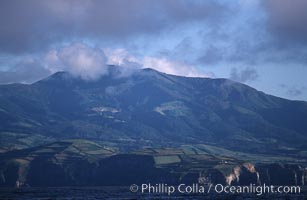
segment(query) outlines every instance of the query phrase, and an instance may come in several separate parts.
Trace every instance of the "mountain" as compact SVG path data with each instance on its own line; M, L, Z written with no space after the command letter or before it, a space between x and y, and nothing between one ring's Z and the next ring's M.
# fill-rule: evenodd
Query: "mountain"
M191 78L170 75L150 69L135 70L128 74L122 72L122 68L109 65L107 74L95 81L83 80L73 76L66 72L59 72L30 85L20 84L0 85L0 187L13 186L100 186L140 184L145 182L174 184L199 182L206 183L236 185L256 184L293 185L304 185L307 180L307 103L302 101L292 101L265 94L246 85L225 79Z
M227 149L233 151L249 153L288 155L306 159L307 150L307 103L302 101L292 101L272 96L256 90L246 85L225 79L192 78L169 75L150 69L137 70L129 75L122 74L120 67L109 66L108 74L103 76L99 80L89 81L74 77L66 72L58 72L47 78L30 85L20 84L0 85L0 135L1 151L26 148L66 139L85 139L98 141L102 144L116 148L122 151L130 151L148 147L158 148L165 147L176 147L186 144L205 144Z

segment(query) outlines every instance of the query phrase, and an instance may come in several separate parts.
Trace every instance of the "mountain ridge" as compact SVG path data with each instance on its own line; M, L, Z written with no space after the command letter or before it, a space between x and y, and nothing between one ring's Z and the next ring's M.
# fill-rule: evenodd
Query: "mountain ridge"
M159 71L151 68L141 68L143 69L135 70L131 70L134 71L140 71L138 70L147 71L151 71L163 75L175 77L193 79L204 79L222 81L228 81L237 84L243 85L249 88L273 97L289 101L302 102L303 102L307 103L307 101L303 100L288 99L286 98L270 94L257 89L247 84L230 79L226 78L221 78L201 77L186 77L186 76L170 74L162 72ZM39 83L43 81L46 81L53 77L64 75L65 76L76 79L82 79L77 76L74 76L67 71L57 71L47 77L32 83L14 83L0 84L0 88L4 86L10 86L14 87L22 85L25 86L33 85ZM109 70L108 71L112 68L120 68L122 67L111 65L108 66ZM87 80L87 82L95 82L96 78L95 80ZM124 76L128 77L132 75L131 74L127 75ZM106 76L106 74L105 73L102 77ZM120 71L118 69L114 71ZM99 80L101 77L97 79Z
M143 69L134 71L128 75L123 74L120 67L109 66L109 73L94 81L88 81L77 78L66 72L58 72L44 79L30 85L16 84L0 86L0 118L3 120L0 125L0 135L25 134L36 136L51 137L53 140L75 138L94 139L112 142L130 148L134 146L138 148L145 146L164 146L189 143L209 143L242 151L251 151L255 149L260 152L285 150L293 148L300 152L304 150L304 143L306 136L307 102L288 100L263 93L249 86L226 79L193 78L170 75L150 69ZM129 141L124 145L122 141ZM244 143L249 145L238 145Z

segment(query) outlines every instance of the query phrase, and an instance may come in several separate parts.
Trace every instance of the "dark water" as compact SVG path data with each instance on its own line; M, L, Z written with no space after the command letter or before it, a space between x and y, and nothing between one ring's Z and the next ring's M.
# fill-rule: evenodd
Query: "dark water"
M299 194L269 194L258 196L255 194L238 194L234 195L224 194L190 194L186 195L182 194L172 194L171 196L158 194L148 194L134 193L130 192L129 187L84 187L80 188L72 187L63 187L61 188L19 188L21 189L13 188L0 188L0 200L10 200L8 199L17 200L21 199L24 200L47 200L51 199L64 200L88 200L109 199L109 200L130 199L186 199L190 200L195 199L258 199L280 199L307 200L306 188Z

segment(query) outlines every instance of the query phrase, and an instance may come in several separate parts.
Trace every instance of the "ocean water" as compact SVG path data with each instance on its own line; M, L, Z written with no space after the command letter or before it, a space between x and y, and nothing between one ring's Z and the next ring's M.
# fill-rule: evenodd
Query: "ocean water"
M205 200L208 199L239 199L282 199L307 200L306 188L299 194L269 194L258 196L255 194L213 194L215 193L207 194L180 194L176 193L171 195L151 194L132 193L129 189L129 187L63 187L41 188L0 188L0 200L54 200L52 199L60 200L105 200L138 199L180 199L184 200L201 199Z

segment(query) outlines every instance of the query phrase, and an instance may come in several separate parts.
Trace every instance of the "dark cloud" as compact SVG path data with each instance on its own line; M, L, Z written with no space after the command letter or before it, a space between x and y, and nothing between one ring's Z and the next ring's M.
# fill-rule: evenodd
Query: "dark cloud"
M40 62L36 60L27 60L29 61L24 61L17 64L12 68L7 71L0 71L0 84L17 83L15 82L22 83L32 83L44 77L46 77L51 74L51 70L50 72L49 70L44 68Z
M231 73L229 78L236 81L244 83L249 82L247 81L252 81L256 80L259 76L256 70L251 68L247 68L243 69L240 71L236 68L232 68Z
M289 96L294 96L295 97L299 96L303 94L303 91L300 89L296 88L292 88L288 90L287 93Z
M11 1L0 1L0 42L1 44L0 49L2 52L15 53L19 53L25 51L33 51L31 50L42 48L48 44L55 41L59 41L63 39L63 34L59 34L58 29L62 28L64 33L70 29L65 29L64 23L56 23L57 19L56 15L53 16L50 8L41 1L23 1L13 0Z
M299 97L303 95L307 92L307 87L303 86L290 86L286 84L280 84L279 86L285 91L286 95L290 97L291 98L295 98Z
M173 0L163 1L161 0L156 2L162 3L163 7L162 8L168 16L168 18L172 19L178 22L182 22L194 20L207 20L211 23L215 23L219 21L224 19L225 15L225 14L229 14L230 8L227 4L222 4L217 1L211 1L213 0L205 1L201 1L197 0L193 1L177 0Z
M232 21L225 21L225 25L224 29L213 29L208 35L203 35L206 47L200 51L198 59L199 63L207 66L218 64L221 62L234 63L251 66L261 65L269 63L277 66L285 64L303 64L307 62L307 1L303 0L259 0L260 3L249 7L243 6L237 8L237 12L233 12L233 19L239 19L239 23ZM229 22L232 26L226 27ZM250 1L244 1L247 5ZM247 13L251 7L254 8ZM209 42L214 40L214 44Z
M8 53L22 53L40 50L54 43L81 38L86 39L99 39L106 40L113 39L122 40L130 36L137 36L144 33L149 34L155 34L160 31L171 27L178 23L183 23L195 20L207 20L213 23L218 21L223 14L227 11L226 7L216 1L201 1L165 0L154 1L150 0L131 0L127 1L119 0L55 0L51 1L31 0L24 1L16 0L5 0L0 2L0 51Z
M275 35L273 36L279 38L284 42L280 45L286 45L296 42L296 45L301 45L302 43L307 44L307 0L266 0L262 2L266 10L268 15L268 29Z
M267 17L265 22L267 35L266 40L261 46L264 48L259 52L265 52L268 56L261 55L263 56L265 62L278 63L282 64L287 63L293 64L294 63L298 63L303 64L307 62L307 0L264 0L261 4L265 11Z
M197 59L198 61L199 62L208 65L215 64L224 59L224 53L222 49L223 48L219 48L213 45L210 45L205 51L204 55L199 55L201 56Z

